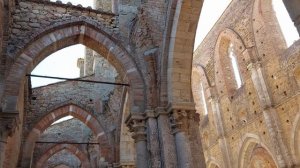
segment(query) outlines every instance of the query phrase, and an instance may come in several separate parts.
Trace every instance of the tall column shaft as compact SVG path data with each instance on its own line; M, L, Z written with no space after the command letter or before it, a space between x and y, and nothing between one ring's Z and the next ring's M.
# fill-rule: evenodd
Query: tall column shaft
M191 159L192 157L188 140L186 133L181 131L174 134L175 138L176 148L178 163L178 167L181 168L191 168L192 166L192 161Z
M160 153L162 160L162 167L167 168L176 168L177 166L177 158L175 144L174 135L173 137L172 132L169 125L170 125L168 114L165 110L164 108L157 108L156 113L157 111L158 116L157 118L159 134L160 147L161 147Z
M137 160L136 164L137 168L148 168L148 157L147 144L146 140L140 140L136 142Z
M193 168L195 167L192 161L192 157L190 143L188 138L189 122L188 122L190 117L191 118L194 113L194 110L183 110L183 108L173 108L169 109L169 115L171 123L171 126L175 140L175 144L176 148L178 168Z
M150 151L150 155L149 157L151 164L151 168L161 168L160 151L160 147L158 135L157 119L155 118L155 114L154 110L148 110L146 111L147 117L147 128L148 135L147 135L149 151Z

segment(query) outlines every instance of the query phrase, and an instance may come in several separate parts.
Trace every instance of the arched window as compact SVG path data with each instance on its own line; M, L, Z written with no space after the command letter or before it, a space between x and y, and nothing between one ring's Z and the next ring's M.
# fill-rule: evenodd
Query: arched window
M205 93L204 88L202 82L201 84L201 96L202 102L204 113L204 115L207 115L208 113L207 105L205 97Z
M236 87L239 88L241 87L242 83L242 82L239 69L236 56L234 52L234 48L232 43L231 42L228 48L228 55L231 61L231 63L233 71L236 84Z

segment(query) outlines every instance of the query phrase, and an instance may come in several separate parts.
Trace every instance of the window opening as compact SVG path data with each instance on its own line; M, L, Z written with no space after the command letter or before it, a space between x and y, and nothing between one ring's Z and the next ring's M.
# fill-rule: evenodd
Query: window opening
M202 102L204 110L204 115L207 115L208 114L207 103L206 102L204 88L202 82L201 85L201 92Z
M240 88L242 84L241 78L239 70L237 61L236 56L234 52L233 45L231 42L228 49L229 57L230 57L233 70L236 83L237 84L237 88Z

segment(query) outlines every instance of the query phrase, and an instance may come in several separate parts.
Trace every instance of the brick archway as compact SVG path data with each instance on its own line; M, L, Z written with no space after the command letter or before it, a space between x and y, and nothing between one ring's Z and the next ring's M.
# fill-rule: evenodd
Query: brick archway
M127 50L120 45L120 42L93 24L86 21L77 21L56 26L48 29L33 37L33 39L21 49L15 57L15 61L11 66L5 81L4 102L3 111L11 112L12 111L20 111L19 102L22 97L20 97L23 90L22 86L25 78L25 74L32 71L35 66L49 55L63 48L76 44L82 44L105 56L110 56L106 58L117 70L120 75L130 84L129 90L131 111L139 112L143 112L146 102L144 81L139 70L136 65L131 55L127 51Z
M169 39L166 39L169 44L168 48L166 52L168 56L167 62L168 66L165 70L167 75L167 84L168 102L174 104L184 102L193 102L193 99L191 87L191 81L192 63L193 57L194 41L196 33L197 26L203 2L202 0L182 0L180 1L174 1L172 5L171 3L170 16L171 21ZM174 6L177 6L174 12Z
M107 146L109 143L108 138L102 128L98 120L90 113L80 107L76 105L70 104L71 105L66 105L58 108L52 111L45 116L33 127L28 135L24 144L22 159L21 166L24 167L30 167L30 163L32 159L32 155L34 151L35 146L35 142L37 141L39 137L44 131L47 128L55 121L66 116L70 115L78 119L89 127L97 138L99 143L101 154L108 161L113 161L114 159L112 155L113 152L107 152L113 150L113 148L109 146Z
M59 144L55 145L44 153L38 160L36 166L35 164L35 168L41 168L45 167L45 165L48 159L55 154L65 149L67 150L75 156L81 161L82 165L83 168L89 168L91 167L87 156L79 149L74 145L68 144Z

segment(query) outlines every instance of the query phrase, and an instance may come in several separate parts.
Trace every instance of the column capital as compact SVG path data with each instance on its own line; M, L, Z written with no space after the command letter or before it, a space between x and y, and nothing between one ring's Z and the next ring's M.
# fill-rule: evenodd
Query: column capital
M19 113L17 112L0 112L0 132L6 134L10 136L11 135L12 135L17 127L19 118L17 117L19 117Z
M145 141L147 140L146 127L146 118L145 113L141 114L131 114L127 117L126 122L125 120L127 126L129 127L129 131L133 133L132 138L136 141L134 142Z
M188 121L196 118L197 119L195 107L195 104L192 102L187 102L189 103L184 103L170 104L167 109L168 109L169 117L173 134L175 134L178 132L187 132L189 127L190 121Z
M254 69L261 68L262 66L260 62L252 62L247 65L247 69L251 70Z
M155 110L155 112L157 116L157 117L161 115L169 116L168 115L169 113L168 112L166 108L167 107L157 107Z

